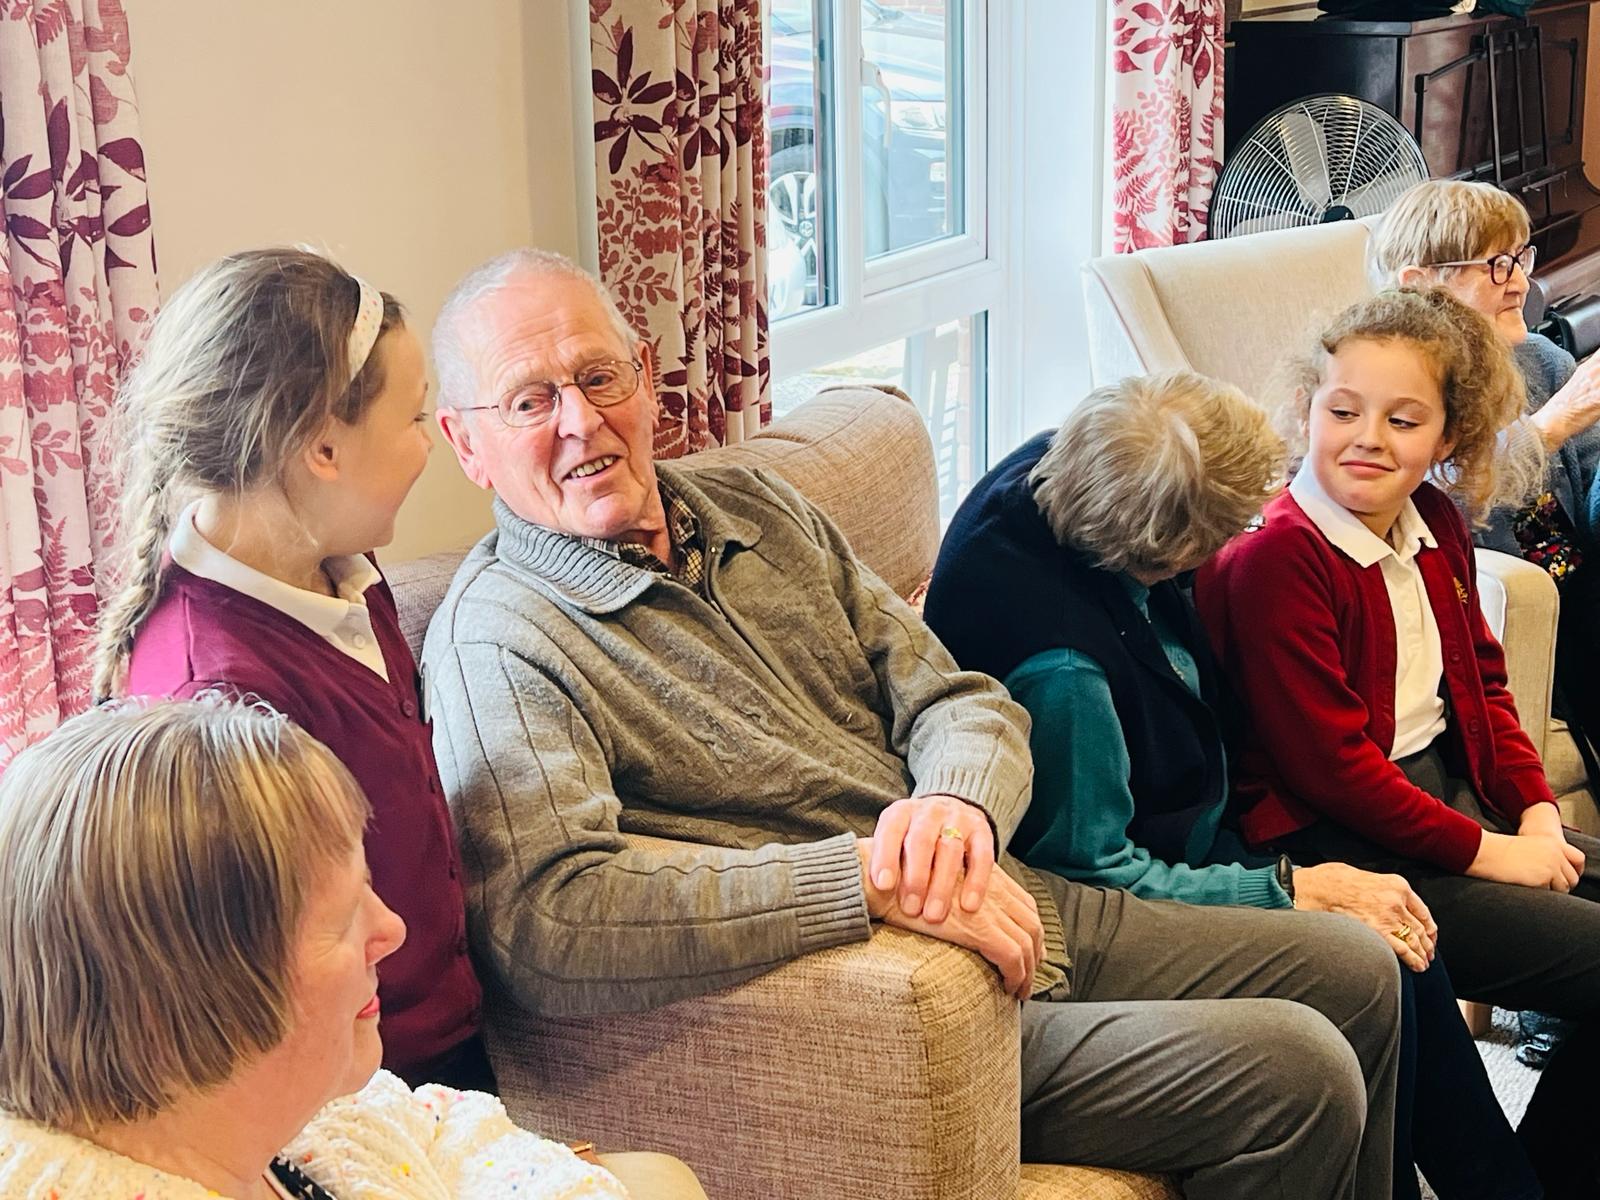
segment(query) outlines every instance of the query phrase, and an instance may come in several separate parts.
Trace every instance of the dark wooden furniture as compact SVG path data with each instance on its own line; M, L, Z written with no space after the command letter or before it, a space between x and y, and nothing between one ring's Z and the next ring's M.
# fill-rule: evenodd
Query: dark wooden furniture
M1395 115L1418 139L1433 176L1482 179L1507 188L1522 199L1532 215L1540 260L1536 277L1550 300L1581 292L1600 292L1600 195L1583 174L1583 144L1588 38L1594 0L1558 0L1535 7L1525 22L1502 16L1454 16L1417 21L1333 19L1302 11L1233 20L1225 99L1225 140L1231 144L1279 105L1305 95L1331 91L1358 96Z

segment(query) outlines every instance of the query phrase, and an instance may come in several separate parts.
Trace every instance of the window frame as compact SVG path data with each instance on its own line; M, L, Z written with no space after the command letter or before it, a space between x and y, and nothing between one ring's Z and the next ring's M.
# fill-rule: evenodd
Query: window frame
M957 319L986 313L985 428L978 431L987 444L992 439L995 388L1004 371L995 331L1006 329L1007 286L1004 214L995 202L1009 156L1003 122L996 117L1006 106L993 103L988 81L1008 78L1009 38L990 38L990 23L1013 8L1011 0L963 0L963 36L969 62L963 95L965 232L865 261L863 224L859 217L863 190L861 102L856 86L845 86L863 73L860 7L854 0L822 0L833 5L832 21L816 21L817 29L832 29L832 55L826 37L820 40L819 70L828 72L833 83L818 111L836 110L837 138L829 158L829 139L818 131L819 163L833 166L836 180L827 217L837 225L831 262L833 302L774 321L769 329L773 379L811 371ZM843 212L850 197L857 198L855 220Z

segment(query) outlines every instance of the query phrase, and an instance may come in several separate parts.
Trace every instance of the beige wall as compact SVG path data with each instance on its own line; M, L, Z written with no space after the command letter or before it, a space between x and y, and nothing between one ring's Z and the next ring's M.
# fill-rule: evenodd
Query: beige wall
M161 285L168 293L199 266L231 250L272 243L311 242L406 303L423 334L453 282L471 265L514 244L531 243L575 254L580 252L566 0L476 0L446 5L433 0L297 0L221 4L213 0L125 0L131 23L132 68L141 110ZM447 446L440 444L400 516L397 537L384 556L393 562L473 539L489 526L488 500L462 477Z

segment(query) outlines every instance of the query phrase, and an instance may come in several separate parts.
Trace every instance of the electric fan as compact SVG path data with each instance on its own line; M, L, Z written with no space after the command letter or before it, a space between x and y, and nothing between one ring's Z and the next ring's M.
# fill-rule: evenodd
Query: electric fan
M1344 94L1312 95L1284 105L1259 121L1228 155L1214 190L1208 221L1208 236L1219 238L1362 217L1381 213L1410 187L1427 179L1429 171L1417 142L1393 116L1369 103Z

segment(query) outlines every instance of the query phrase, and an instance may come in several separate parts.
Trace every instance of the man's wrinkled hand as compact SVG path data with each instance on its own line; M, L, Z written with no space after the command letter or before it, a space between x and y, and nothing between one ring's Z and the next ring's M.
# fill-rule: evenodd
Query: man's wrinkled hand
M878 890L895 892L897 905L903 913L938 925L954 910L959 887L961 909L970 914L979 911L992 876L996 855L993 831L985 811L955 796L932 794L896 801L881 812L874 834L869 879Z
M958 907L936 924L925 917L907 914L900 906L895 891L875 888L870 875L864 879L870 914L890 925L929 936L977 952L999 971L1006 991L1021 1000L1029 997L1033 974L1044 953L1042 925L1034 898L1019 884L1003 872L994 872L975 912ZM865 872L873 855L873 839L860 839L857 844Z

